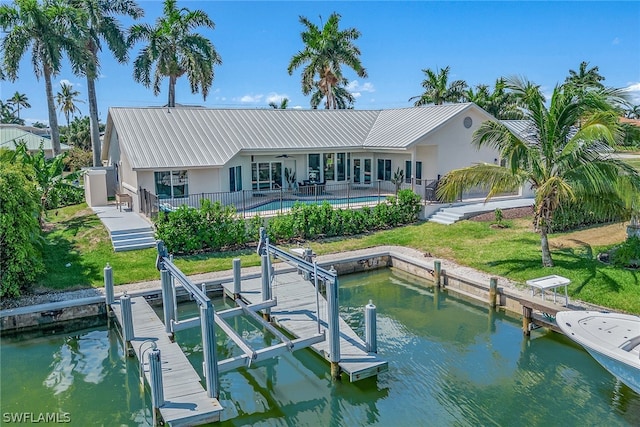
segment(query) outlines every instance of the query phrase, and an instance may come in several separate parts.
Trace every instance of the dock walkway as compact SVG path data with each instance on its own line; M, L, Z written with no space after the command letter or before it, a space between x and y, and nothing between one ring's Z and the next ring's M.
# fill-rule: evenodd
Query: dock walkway
M171 342L165 330L165 326L148 303L143 297L136 297L131 299L134 331L134 338L130 341L138 360L142 360L140 352L149 348L149 344L141 345L145 341L151 340L155 342L161 353L164 405L159 409L165 423L172 426L190 426L220 421L220 414L223 409L217 399L209 397L200 383L201 379L177 343ZM121 326L122 324L121 304L117 301L111 306ZM147 384L150 380L148 366L148 361L144 363Z
M280 274L276 273L273 286L273 295L277 300L277 305L271 309L271 317L277 325L298 338L307 337L319 332L316 314L316 301L315 286L295 272ZM342 371L346 373L352 382L375 375L388 369L388 362L381 360L375 353L368 353L364 342L348 325L343 319L339 317L340 343L340 349L341 355L339 365ZM261 302L262 279L260 277L242 281L241 297L248 303L252 304ZM323 357L328 359L329 347L330 343L326 340L311 346L312 349ZM320 316L322 329L327 329L326 312L322 315L322 309L326 310L327 300L320 294ZM223 284L225 291L229 295L233 296L233 283L228 282Z

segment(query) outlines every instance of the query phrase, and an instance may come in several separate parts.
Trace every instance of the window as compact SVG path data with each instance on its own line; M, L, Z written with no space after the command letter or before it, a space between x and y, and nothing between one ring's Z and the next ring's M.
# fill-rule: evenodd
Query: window
M324 180L335 180L335 153L323 153L324 175Z
M336 168L337 175L336 180L339 181L345 181L346 172L345 169L345 161L346 153L337 153L337 157Z
M242 179L241 166L236 166L229 169L229 184L230 192L241 191L242 189Z
M420 161L416 161L416 174L415 178L418 179L422 179L422 162Z
M278 189L282 187L282 162L254 162L252 165L252 190L267 190Z
M378 159L377 164L378 164L378 168L377 172L378 180L390 181L391 179L391 160L389 159Z
M410 161L405 161L405 173L406 171L405 178L405 182L407 183L411 183L412 175L412 162Z
M167 171L155 172L154 175L156 187L156 195L161 199L187 197L188 195L188 179L186 170L182 170L180 171Z
M308 173L309 171L308 178L309 180L318 181L321 179L320 174L320 154L309 154L308 159L309 168Z

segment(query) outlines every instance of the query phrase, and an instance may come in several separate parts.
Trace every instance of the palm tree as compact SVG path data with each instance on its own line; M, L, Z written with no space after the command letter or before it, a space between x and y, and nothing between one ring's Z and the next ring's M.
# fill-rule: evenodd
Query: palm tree
M623 181L635 191L640 191L640 175L630 165L608 155L610 146L619 135L617 114L604 101L599 93L586 94L582 97L575 95L569 87L559 85L555 88L548 107L539 89L529 82L513 79L506 84L526 105L525 117L530 123L526 137L516 135L499 122L484 122L474 135L473 142L478 148L487 146L498 150L501 157L506 160L506 167L490 164L480 164L452 171L444 177L438 190L438 196L446 200L454 199L465 190L479 185L489 189L487 200L503 191L512 190L527 182L535 192L534 224L541 237L542 261L543 266L553 266L547 235L551 230L554 212L564 203L579 201L584 206L599 212L625 209L619 184Z
M116 60L121 63L127 63L129 45L120 24L114 15L121 15L137 19L143 16L143 11L134 0L119 0L115 1L93 0L70 0L71 5L85 12L85 29L87 37L85 44L88 57L88 62L82 66L86 77L89 109L91 140L93 155L93 166L101 166L101 151L99 122L95 84L99 70L98 54L101 50L104 42Z
M629 105L625 114L626 117L632 119L640 119L640 105Z
M20 107L31 108L31 106L28 101L26 94L20 94L17 90L12 97L7 100L9 104L14 106L16 110L17 118L20 119Z
M304 45L304 49L295 54L290 61L287 72L292 75L294 70L303 65L301 85L303 94L308 95L317 87L326 99L326 108L333 109L338 107L335 95L334 87L345 82L342 71L342 65L346 65L354 70L359 77L366 78L367 73L360 60L360 50L353 42L360 37L360 32L354 28L349 28L345 30L339 30L340 15L334 12L330 16L326 23L321 30L314 24L309 21L306 17L300 16L299 21L306 29L300 34Z
M488 85L481 84L476 86L476 92L471 88L465 91L464 98L468 101L473 102L498 119L505 120L510 120L521 119L523 116L522 109L518 106L518 101L514 94L506 89L506 81L503 77L496 80L493 92Z
M61 112L65 115L67 126L67 144L70 144L70 117L77 112L79 113L80 109L76 106L76 102L84 102L76 98L80 95L80 91L74 90L72 85L62 82L61 85L61 91L57 93L56 100Z
M450 67L448 66L443 69L436 69L436 71L429 69L422 70L426 77L421 84L425 90L423 94L410 98L409 102L415 101L413 106L420 106L430 104L440 105L447 102L455 103L464 99L465 90L467 89L467 83L463 80L456 80L450 83L448 82Z
M41 4L36 0L14 0L13 5L4 4L0 6L0 28L8 32L2 41L3 62L2 68L8 78L13 82L17 79L21 59L26 51L31 48L31 60L36 78L44 77L53 152L57 156L61 151L60 138L51 79L59 72L64 52L70 57L72 64L81 64L85 58L84 51L78 41L85 39L79 26L81 15L77 9L58 0L49 0Z
M134 63L134 79L147 87L151 86L151 75L155 63L155 69L153 73L153 90L155 95L159 94L161 80L165 77L169 77L168 107L175 107L175 87L177 79L186 74L191 86L192 94L201 91L205 101L214 78L214 66L222 63L221 59L210 40L190 31L195 28L201 26L213 29L215 25L205 12L200 10L190 11L186 8L176 9L176 0L164 0L164 15L156 20L156 26L152 27L146 24L140 24L132 26L129 42L147 41L148 45L141 50Z
M282 98L279 105L278 103L272 101L268 104L271 108L276 109L287 109L289 100L288 98Z
M356 98L344 87L340 85L332 86L332 92L331 97L325 96L318 84L317 90L312 93L310 103L312 108L316 110L324 98L325 102L325 109L329 109L330 107L329 99L332 99L334 109L352 109Z
M589 63L585 61L582 61L579 66L579 71L569 70L569 75L565 80L565 85L568 85L582 92L590 88L595 89L603 89L604 85L600 82L605 80L605 77L599 74L599 68L596 66L588 68Z

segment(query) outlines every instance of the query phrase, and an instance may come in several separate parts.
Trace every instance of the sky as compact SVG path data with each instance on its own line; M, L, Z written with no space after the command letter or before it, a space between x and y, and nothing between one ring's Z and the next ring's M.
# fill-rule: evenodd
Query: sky
M409 98L422 94L423 69L439 69L450 66L449 81L461 79L474 87L479 84L493 85L498 77L523 77L540 86L547 95L584 61L598 68L606 86L629 89L632 104L640 104L640 2L548 1L452 1L339 1L184 1L178 0L177 7L204 10L215 23L215 30L199 28L195 31L211 39L223 62L215 68L214 81L206 101L201 94L192 94L186 77L179 78L176 93L176 103L214 108L268 108L269 102L289 98L289 108L310 108L310 98L301 92L301 67L289 75L287 69L292 56L302 49L300 15L319 26L334 12L341 14L340 29L354 27L362 33L355 43L361 51L361 61L368 74L368 78L359 78L347 67L342 72L350 82L349 89L356 98L355 109L410 108ZM106 122L109 107L166 106L168 94L168 79L163 81L159 95L133 80L133 61L143 45L139 44L131 48L129 64L118 64L105 47L101 55L100 77L96 84L100 121ZM0 80L0 99L5 100L17 92L26 94L32 107L20 112L28 124L38 121L48 124L44 81L35 79L29 51L20 64L19 77L15 82ZM59 91L61 82L71 83L80 94L78 106L83 116L88 114L85 77L75 76L66 64L53 81L54 94ZM162 12L162 2L158 0L138 0L146 15L139 21L153 24ZM120 18L124 27L133 24L130 19ZM59 125L64 125L64 115L58 112Z

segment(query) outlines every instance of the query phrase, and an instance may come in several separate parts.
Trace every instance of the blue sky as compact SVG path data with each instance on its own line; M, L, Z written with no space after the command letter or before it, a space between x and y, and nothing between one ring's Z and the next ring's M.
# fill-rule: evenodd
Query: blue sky
M598 66L607 86L630 88L634 104L640 104L640 2L539 1L529 2L350 1L336 2L299 1L178 1L178 7L205 10L217 25L214 30L197 30L211 39L224 63L215 69L215 78L209 95L205 102L200 94L192 95L185 76L177 83L177 103L218 108L267 108L269 102L288 97L290 108L309 108L309 98L302 95L300 87L300 68L290 77L286 68L292 56L302 48L300 14L318 25L334 11L341 14L341 28L356 27L362 34L356 42L362 53L361 59L369 77L363 80L347 69L345 75L351 82L351 91L356 97L355 109L381 109L410 107L408 99L422 93L423 69L451 67L450 80L462 79L472 86L483 83L492 85L499 76L523 76L542 86L544 93L550 93L555 85L564 81L570 69L577 70L581 61L588 61L591 66ZM132 64L140 49L139 45L132 48L130 63L123 65L117 64L106 50L101 57L101 77L97 83L100 120L105 123L109 106L161 106L167 103L168 81L164 81L159 96L132 79ZM29 123L36 121L48 123L44 82L35 80L28 53L22 61L18 81L0 81L0 99L5 100L18 91L27 95L33 108L21 111L21 116ZM59 91L61 80L72 83L85 103L78 104L84 115L88 114L85 79L74 75L66 66L54 80L54 93ZM147 0L138 2L145 11L144 22L153 23L161 13L161 0ZM64 121L61 112L58 117L61 125Z

